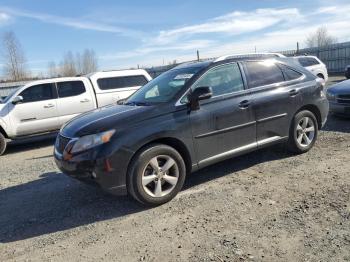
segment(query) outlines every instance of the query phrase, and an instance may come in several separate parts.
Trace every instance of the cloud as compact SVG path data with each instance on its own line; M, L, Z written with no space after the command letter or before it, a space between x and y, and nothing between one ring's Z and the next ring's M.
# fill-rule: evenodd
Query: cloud
M140 36L141 34L140 32L126 28L108 24L80 19L65 17L39 13L31 12L15 9L3 7L2 9L0 6L0 11L2 10L15 17L19 17L28 18L40 21L46 23L55 24L77 29L91 30L96 31L114 33L118 33L122 35L131 36ZM1 16L0 21L1 23Z
M7 23L9 20L10 22L11 16L9 14L2 12L0 12L0 26Z
M167 45L145 46L131 51L125 52L120 52L113 54L109 54L98 57L100 58L98 59L107 60L126 59L140 56L145 55L156 52L158 53L162 52L177 51L183 51L196 50L202 48L207 48L214 45L217 42L210 40L193 40L191 41L187 41L183 43L177 43L169 45Z
M189 37L201 34L220 33L230 35L238 35L258 31L278 24L291 22L297 19L303 19L297 8L290 8L288 9L260 9L250 12L234 12L211 19L206 22L189 26L186 26L170 30L161 31L156 39L155 43L165 44L184 37Z
M304 41L308 35L316 31L318 27L325 26L328 30L330 34L338 38L341 42L350 41L350 32L348 22L350 19L350 5L332 6L323 6L318 9L312 11L306 12L293 8L289 9L260 9L250 12L234 12L215 18L211 19L204 23L180 27L173 29L159 31L154 38L146 39L143 47L123 53L121 51L117 57L110 56L111 60L116 59L120 65L127 66L131 66L145 60L148 65L157 65L162 64L162 60L171 61L175 59L179 61L193 60L195 55L195 50L200 50L201 56L207 58L230 54L254 52L256 46L258 52L278 51L296 49L296 44L298 41L302 48L304 47ZM196 37L200 37L200 41L196 42ZM210 39L217 39L211 42ZM104 58L108 59L108 55Z

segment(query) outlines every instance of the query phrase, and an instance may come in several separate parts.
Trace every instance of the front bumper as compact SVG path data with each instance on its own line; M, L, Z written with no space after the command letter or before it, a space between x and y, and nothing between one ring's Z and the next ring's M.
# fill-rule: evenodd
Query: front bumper
M88 184L96 185L108 192L115 195L124 195L127 193L126 184L126 178L128 166L133 154L130 150L124 149L120 149L109 157L96 157L96 151L90 150L81 154L74 156L69 160L65 160L62 154L58 153L55 148L54 157L57 166L64 174Z
M330 108L330 113L337 115L339 115L350 116L350 104L341 104L334 102L329 102Z

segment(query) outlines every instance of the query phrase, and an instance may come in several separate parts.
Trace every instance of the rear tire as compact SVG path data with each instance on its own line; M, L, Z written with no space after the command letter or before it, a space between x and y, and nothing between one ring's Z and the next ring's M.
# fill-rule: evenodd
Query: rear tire
M5 150L6 150L7 144L6 140L3 134L1 132L0 135L0 156L4 154Z
M308 110L304 110L296 114L293 120L290 128L289 137L287 144L288 150L294 153L300 154L308 152L314 145L317 139L318 135L318 123L314 114Z
M145 205L152 206L157 206L165 203L173 199L182 188L186 177L186 169L184 161L180 154L173 148L169 146L161 144L153 144L146 147L136 154L130 166L127 178L127 185L128 193L135 199Z

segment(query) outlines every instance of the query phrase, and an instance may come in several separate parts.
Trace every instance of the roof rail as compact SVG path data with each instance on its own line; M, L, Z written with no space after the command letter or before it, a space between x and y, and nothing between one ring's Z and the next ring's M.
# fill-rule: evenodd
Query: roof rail
M271 58L286 57L282 54L278 53L247 53L243 54L238 54L222 56L216 59L214 62L225 61L223 60L238 58Z

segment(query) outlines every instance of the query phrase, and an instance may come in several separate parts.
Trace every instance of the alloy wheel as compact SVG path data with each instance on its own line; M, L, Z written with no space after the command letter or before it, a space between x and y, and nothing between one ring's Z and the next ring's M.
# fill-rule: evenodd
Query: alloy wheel
M315 126L314 122L311 118L306 116L307 117L303 117L299 122L296 129L296 136L298 144L302 147L307 147L311 145L315 137Z
M179 168L175 160L171 157L167 155L160 155L151 159L146 166L143 171L142 176L142 185L145 192L152 197L163 197L167 195L173 191L177 184L179 179Z

